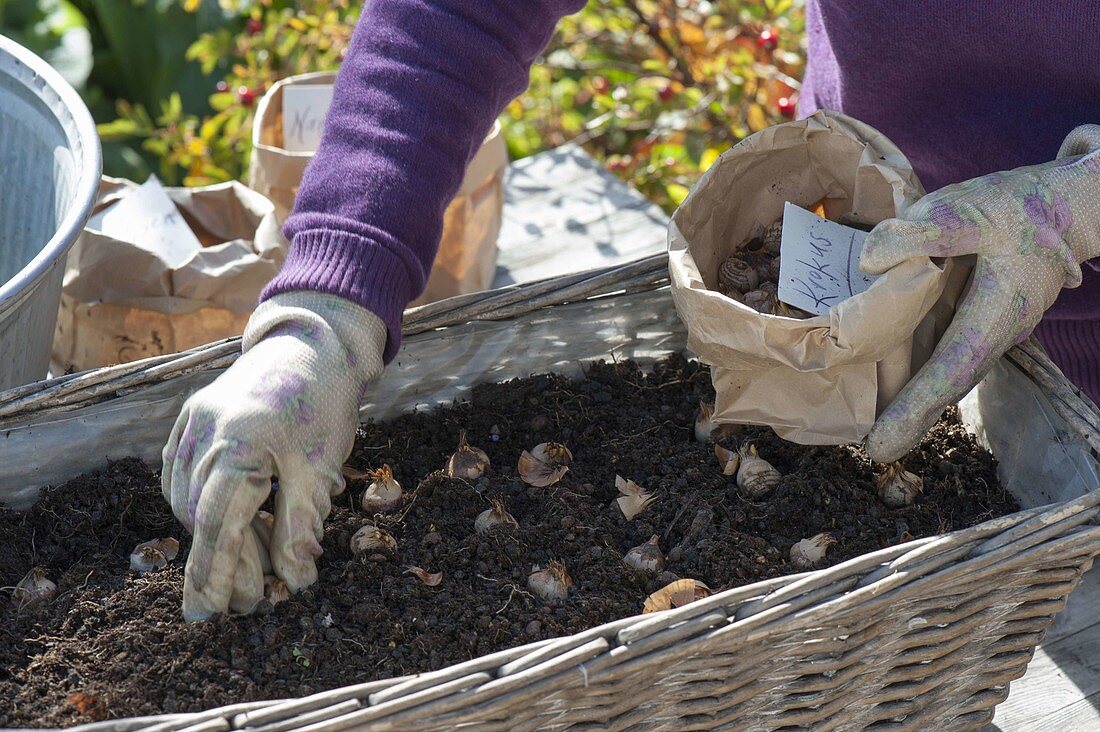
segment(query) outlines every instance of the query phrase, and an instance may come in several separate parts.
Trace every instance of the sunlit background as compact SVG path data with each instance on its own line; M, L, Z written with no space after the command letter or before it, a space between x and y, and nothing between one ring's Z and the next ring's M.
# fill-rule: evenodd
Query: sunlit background
M509 105L502 120L513 159L570 142L578 143L667 211L682 201L694 181L722 151L751 132L793 115L804 62L802 0L592 0L584 11L565 20L532 74L530 91ZM154 172L169 184L200 185L246 177L253 111L266 89L284 76L338 68L363 3L359 0L0 0L0 31L45 57L81 92L99 124L105 150L105 173L141 181Z

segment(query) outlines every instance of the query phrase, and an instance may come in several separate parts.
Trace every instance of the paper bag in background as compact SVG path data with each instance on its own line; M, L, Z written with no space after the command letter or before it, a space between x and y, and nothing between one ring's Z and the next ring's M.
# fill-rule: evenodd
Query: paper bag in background
M494 276L504 197L503 181L508 162L506 146L497 123L468 167L460 190L445 212L441 242L425 291L411 306L490 288ZM328 105L315 103L321 98L319 87L331 86L336 74L325 72L290 77L273 85L258 104L253 130L253 148L249 173L249 185L273 201L280 223L285 220L291 209L303 173L313 154L310 144L302 144L302 132L318 132ZM284 114L285 90L296 85L315 93L310 101L303 100L290 117ZM290 145L285 137L293 129L298 138Z
M286 255L286 242L280 234L271 201L236 182L196 188L166 188L166 192L202 246L173 267L161 256L141 246L105 235L86 227L69 254L50 366L55 373L99 367L182 350L241 334L265 284L277 273ZM93 217L139 187L130 181L103 177Z
M832 307L829 314L802 320L762 314L716 291L719 265L742 243L781 217L785 201L809 208L823 198L827 219L865 226L896 215L925 193L906 158L889 140L868 125L835 112L821 111L806 119L778 125L756 133L729 150L708 170L673 216L669 229L671 290L678 313L689 331L689 348L711 367L716 394L716 421L771 425L782 438L805 444L839 444L862 440L877 417L928 356L949 322L966 279L965 267L922 260L903 263L877 279L870 289Z

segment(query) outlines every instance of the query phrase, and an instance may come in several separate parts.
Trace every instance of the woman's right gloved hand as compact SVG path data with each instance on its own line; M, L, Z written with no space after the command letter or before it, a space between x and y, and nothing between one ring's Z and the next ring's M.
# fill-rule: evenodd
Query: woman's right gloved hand
M225 373L186 400L163 452L162 490L175 515L194 536L186 566L183 611L187 621L204 619L221 612L249 613L263 597L265 573L274 573L293 593L316 582L323 522L330 510L330 498L344 489L341 469L352 448L358 423L359 407L368 384L382 372L386 325L373 313L343 298L314 292L293 292L277 295L260 305L251 317L242 342L243 354ZM273 476L277 481L273 527L269 530L257 518L257 512L271 493Z
M1100 256L1100 125L1084 125L1072 131L1053 162L989 175L945 187L920 199L899 218L881 221L865 240L861 261L862 270L877 275L910 258L977 255L972 284L931 357L878 417L865 442L870 459L888 463L902 458L934 424L945 407L961 398L987 373L1006 350L1028 336L1064 287L1077 287L1082 280L1080 263Z

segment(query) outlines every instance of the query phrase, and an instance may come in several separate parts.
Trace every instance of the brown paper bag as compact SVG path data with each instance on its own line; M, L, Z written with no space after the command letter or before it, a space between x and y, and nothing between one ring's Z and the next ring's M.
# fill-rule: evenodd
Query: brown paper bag
M445 212L444 227L439 249L424 292L411 306L490 288L494 276L504 197L503 181L508 162L506 146L497 123L469 165L460 190ZM249 172L249 185L272 200L281 223L290 212L305 168L314 155L310 152L292 152L283 148L283 91L286 86L301 84L318 85L333 84L335 73L321 72L290 77L275 84L263 97L258 105L253 128L253 148Z
M280 233L271 202L241 184L234 182L199 188L167 188L167 193L204 246L179 267L169 269L158 256L134 245L85 229L69 253L51 359L53 371L84 370L178 351L241 334L265 284L279 271L288 246ZM104 176L94 213L108 206L135 183Z
M802 320L762 314L716 291L719 266L738 245L781 217L786 200L807 208L824 198L827 219L868 226L898 214L925 193L906 158L889 140L868 125L835 112L821 111L806 119L778 125L756 133L726 152L705 174L673 216L669 229L671 290L679 314L689 331L689 348L712 367L712 380L717 393L714 418L720 422L771 425L782 438L805 444L838 444L862 440L878 415L926 359L953 315L953 307L966 280L965 267L925 259L903 263L876 280L869 290L834 306L828 314Z

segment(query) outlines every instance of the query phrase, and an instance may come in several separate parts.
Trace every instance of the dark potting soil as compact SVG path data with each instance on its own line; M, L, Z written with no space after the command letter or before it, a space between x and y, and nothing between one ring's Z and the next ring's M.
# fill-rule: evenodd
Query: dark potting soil
M364 470L388 463L407 492L402 512L376 519L396 536L399 555L382 562L351 557L348 538L370 518L358 507L365 483L353 480L327 519L319 584L274 607L264 603L255 615L185 625L180 612L184 560L190 545L161 496L158 475L136 460L121 461L48 492L29 514L0 513L0 583L10 590L33 565L43 565L59 590L45 606L20 610L0 597L0 726L64 725L100 719L199 710L241 701L298 696L368 680L431 670L501 649L578 631L641 611L645 597L671 579L632 572L620 562L624 552L656 535L667 558L666 572L720 589L796 572L788 557L791 544L826 530L837 539L821 567L906 540L964 527L1017 510L1016 502L998 485L993 457L974 443L950 410L904 464L924 478L924 493L913 506L889 510L873 493L871 465L858 447L803 447L782 441L765 428L746 428L727 445L749 437L785 477L766 500L748 500L718 468L712 445L695 442L692 425L699 400L712 398L707 368L675 356L647 372L630 363L593 365L584 380L539 376L474 389L471 402L363 427L349 464ZM567 444L576 459L563 480L548 488L530 488L516 477L519 453L549 439ZM527 592L528 573L551 559L562 560L575 583L568 601L552 606ZM493 460L487 476L471 481L445 478L441 472L461 430ZM180 539L181 555L166 568L140 577L128 571L128 556L136 543L167 535ZM617 473L656 493L656 501L630 523L612 506ZM517 531L477 535L472 526L491 498L499 498L520 523ZM405 569L412 564L444 575L439 586L427 587Z

